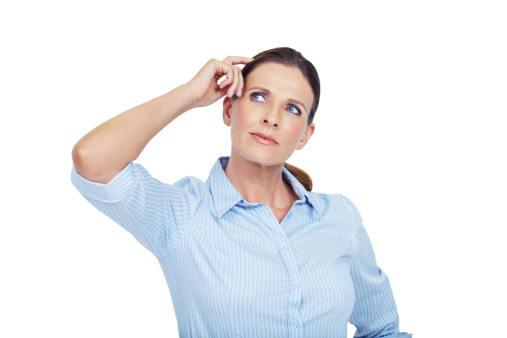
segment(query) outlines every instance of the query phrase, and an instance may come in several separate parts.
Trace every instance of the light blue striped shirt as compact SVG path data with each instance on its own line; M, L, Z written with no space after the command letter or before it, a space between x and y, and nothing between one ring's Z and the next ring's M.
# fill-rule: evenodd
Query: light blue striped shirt
M91 204L131 233L140 243L157 257L167 281L177 319L180 337L331 337L346 338L347 322L351 322L357 329L355 337L411 337L411 334L399 333L399 318L387 275L376 265L375 255L358 210L347 198L339 194L329 195L306 191L287 169L283 167L283 177L293 188L299 198L280 224L267 205L245 201L224 173L230 157L220 157L214 165L206 182L187 176L170 185L155 180L142 165L131 162L107 184L91 182L79 175L73 166L71 177L72 183Z

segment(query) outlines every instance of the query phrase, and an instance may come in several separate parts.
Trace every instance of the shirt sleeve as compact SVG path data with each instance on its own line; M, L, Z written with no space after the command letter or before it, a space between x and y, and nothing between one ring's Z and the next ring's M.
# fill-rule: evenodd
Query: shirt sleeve
M105 184L89 181L80 175L72 165L71 179L72 183L85 198L92 205L126 230L140 243L157 257L162 258L168 255L175 247L182 234L185 225L194 213L202 188L203 182L193 177L185 177L172 185L164 184L153 178L142 165L131 162L109 182Z
M357 329L354 337L369 338L410 338L413 336L404 332L399 333L399 317L392 291L387 275L377 265L374 251L358 210L350 200L346 199L357 219L358 228L353 241L354 258L351 263L351 276L354 284L355 294L355 305L351 316L349 320Z

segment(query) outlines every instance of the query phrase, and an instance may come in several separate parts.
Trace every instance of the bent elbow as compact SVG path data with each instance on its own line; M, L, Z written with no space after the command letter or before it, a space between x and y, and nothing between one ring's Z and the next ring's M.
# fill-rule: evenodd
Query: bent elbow
M74 166L78 174L84 178L90 181L103 184L106 184L116 175L109 173L101 167L100 162L85 147L79 146L79 144L76 144L73 149L72 154L72 158Z

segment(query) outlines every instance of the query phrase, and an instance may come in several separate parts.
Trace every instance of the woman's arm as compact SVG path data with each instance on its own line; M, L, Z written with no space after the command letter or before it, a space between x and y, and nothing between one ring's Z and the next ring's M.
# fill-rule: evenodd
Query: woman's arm
M221 62L211 58L192 80L159 97L126 111L103 123L81 138L73 148L72 155L74 166L79 174L88 180L106 184L130 162L138 158L140 154L150 140L166 126L183 113L193 108L206 106L215 102L226 94L231 97L235 91L240 97L243 86L243 81L240 68L232 65L245 64L251 61L251 58L229 56ZM218 85L217 81L223 76L227 77Z
M354 337L369 338L410 338L413 336L404 332L399 333L399 316L389 280L383 270L378 267L373 247L365 228L363 225L363 221L358 209L348 198L342 195L338 195L350 208L350 217L355 220L357 227L356 232L352 240L352 259L350 267L350 272L352 280L354 284L355 298L354 308L349 320L357 329Z

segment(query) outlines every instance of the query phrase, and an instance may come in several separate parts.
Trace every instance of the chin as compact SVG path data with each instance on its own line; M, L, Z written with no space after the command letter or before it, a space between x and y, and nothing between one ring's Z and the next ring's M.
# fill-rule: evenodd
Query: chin
M259 151L255 149L251 149L246 152L238 152L238 154L247 160L258 164L262 166L273 166L282 164L282 166L289 157L286 157L271 151Z

